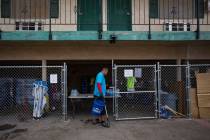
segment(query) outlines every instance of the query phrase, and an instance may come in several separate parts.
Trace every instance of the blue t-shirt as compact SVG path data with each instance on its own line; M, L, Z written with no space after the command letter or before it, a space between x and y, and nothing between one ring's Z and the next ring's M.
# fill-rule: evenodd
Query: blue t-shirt
M105 96L106 92L106 83L104 75L102 72L99 72L96 77L94 91L94 95L96 96L100 96L101 93L99 91L97 85L97 83L100 83L101 85L103 96Z

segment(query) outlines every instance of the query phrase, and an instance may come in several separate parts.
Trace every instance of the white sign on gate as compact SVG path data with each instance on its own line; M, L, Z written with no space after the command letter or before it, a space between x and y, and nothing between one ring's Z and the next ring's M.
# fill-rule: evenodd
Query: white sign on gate
M131 69L128 69L124 70L124 77L133 77L133 70Z
M54 84L52 83L57 83L58 82L57 78L58 80L57 75L58 74L50 74L50 83Z

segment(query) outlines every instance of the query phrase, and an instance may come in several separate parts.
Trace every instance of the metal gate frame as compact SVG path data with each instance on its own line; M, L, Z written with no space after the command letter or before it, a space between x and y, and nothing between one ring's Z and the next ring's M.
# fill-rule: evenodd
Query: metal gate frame
M113 107L114 105L113 109L113 113L114 113L115 120L127 120L144 119L154 119L158 118L158 97L157 90L158 92L157 85L157 71L158 73L156 65L114 65L113 69L114 75L114 94ZM154 93L154 103L155 107L154 116L146 117L140 117L142 116L136 117L130 117L122 118L124 117L119 117L118 109L119 107L118 102L118 98L121 98L117 96L119 95L117 94L124 93L129 93L127 92L123 92L117 91L117 72L118 68L127 68L125 67L130 68L136 68L134 67L140 68L145 67L143 68L149 67L147 68L152 68L155 70L153 72L154 76L154 80L153 78L154 82L153 81L154 85L154 90L150 91L136 91L133 93Z
M62 83L63 87L63 108L62 106L63 110L63 113L64 121L67 121L68 119L68 114L67 109L68 111L67 106L67 98L68 94L67 83L67 67L66 63L64 63L62 69L63 80L62 78L63 85Z

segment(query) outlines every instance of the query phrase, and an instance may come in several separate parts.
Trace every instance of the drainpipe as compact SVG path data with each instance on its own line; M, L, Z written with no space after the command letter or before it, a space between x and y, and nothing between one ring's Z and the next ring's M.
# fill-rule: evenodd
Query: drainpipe
M200 39L200 27L199 14L199 0L196 0L196 4L197 8L196 11L197 25L196 38L197 40Z

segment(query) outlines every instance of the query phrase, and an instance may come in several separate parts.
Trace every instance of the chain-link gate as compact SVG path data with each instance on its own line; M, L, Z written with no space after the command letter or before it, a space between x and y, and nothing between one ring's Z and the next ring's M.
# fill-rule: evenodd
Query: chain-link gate
M189 65L158 65L158 86L159 110L159 118L163 118L168 116L163 116L164 114L164 109L167 109L169 113L168 115L174 117L179 117L177 116L183 117L187 117L189 114L189 69Z
M114 109L116 120L138 119L157 118L157 102L156 69L156 65L115 65L114 70L115 86L114 93L114 105L115 105Z
M64 116L66 120L67 109L66 78L66 65L62 66L0 66L0 119L3 120L24 120L31 119L33 118L32 113L33 115L34 103L34 98L33 94L34 82L38 80L46 79L48 89L46 99L46 105L44 117L48 117L55 116L59 118Z

